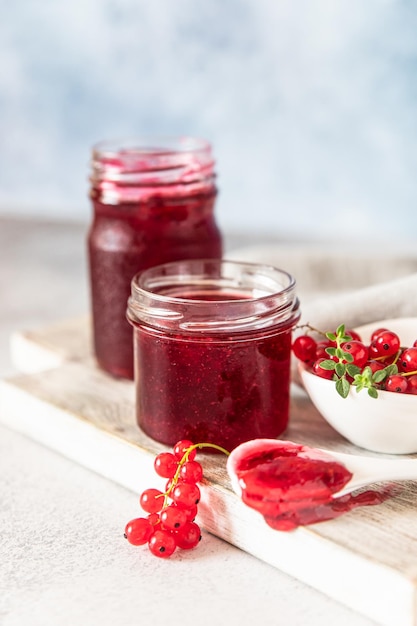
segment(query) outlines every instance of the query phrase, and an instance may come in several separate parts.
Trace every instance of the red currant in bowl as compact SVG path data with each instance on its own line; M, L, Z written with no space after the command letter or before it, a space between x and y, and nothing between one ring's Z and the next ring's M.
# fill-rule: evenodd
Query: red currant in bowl
M295 339L293 343L292 349L296 357L300 360L306 363L314 362L316 356L317 344L316 340L310 335L301 335Z
M398 363L399 370L402 372L413 373L417 373L417 347L410 347L412 348L407 348L402 351L399 358Z
M315 375L328 380L332 380L333 378L333 370L324 368L322 365L326 360L325 358L318 358L313 365L313 371Z
M298 364L301 381L312 402L323 417L333 428L353 444L375 452L394 454L417 454L417 365L417 348L413 345L417 337L417 318L401 318L378 321L354 329L361 338L361 343L369 349L367 360L362 355L358 358L356 353L343 342L340 346L344 353L339 353L333 366L330 360L335 357L329 353L326 365L332 373L332 377L315 374L316 364L311 365L302 362ZM377 355L371 346L377 346ZM352 356L343 358L347 352ZM347 343L355 344L356 339Z
M353 340L342 343L341 348L346 352L351 355L352 359L351 363L356 365L361 368L364 367L368 360L369 356L368 352L368 348L362 341Z
M386 330L379 333L373 341L371 342L370 347L372 351L373 356L383 358L389 357L395 355L398 351L400 347L400 339L397 332L396 333L391 330Z

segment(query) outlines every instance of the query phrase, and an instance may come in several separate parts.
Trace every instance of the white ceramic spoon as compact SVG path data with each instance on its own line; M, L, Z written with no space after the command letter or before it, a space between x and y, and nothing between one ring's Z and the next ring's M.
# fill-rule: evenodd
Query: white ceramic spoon
M323 452L326 459L332 459L341 464L353 474L352 478L343 488L333 494L335 498L371 484L381 482L389 482L405 480L417 480L417 458L380 458L343 453L306 446L300 455L313 460L319 458ZM268 439L256 439L241 444L232 451L227 461L227 468L233 489L240 496L242 492L237 470L241 462L250 457L256 457L261 452L267 453L276 449L303 445L288 441Z
M350 481L339 491L334 494L334 497L338 497L356 490L362 487L378 482L408 480L417 480L417 458L409 459L386 459L342 453L321 449L321 451L335 458L349 470L353 475Z

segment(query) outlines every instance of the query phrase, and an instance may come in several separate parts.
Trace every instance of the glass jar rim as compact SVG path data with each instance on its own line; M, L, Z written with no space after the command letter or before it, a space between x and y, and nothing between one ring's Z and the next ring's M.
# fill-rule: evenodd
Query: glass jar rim
M124 137L113 139L103 140L94 144L92 150L93 154L93 158L113 157L123 155L127 157L132 154L153 155L169 155L185 153L192 154L211 153L211 145L209 141L205 139L186 135L163 135L159 136L155 135L141 135L132 137Z
M129 185L133 184L144 185L191 183L200 181L213 180L215 176L215 163L210 142L204 139L188 136L139 136L135 137L101 141L93 146L91 163L92 173L90 179L94 186L103 182Z
M218 333L260 330L272 326L288 326L300 318L299 303L295 293L295 279L286 271L269 265L219 259L194 259L168 263L150 268L135 275L131 283L131 295L128 302L127 316L132 323L145 324L161 329L203 333L218 332Z

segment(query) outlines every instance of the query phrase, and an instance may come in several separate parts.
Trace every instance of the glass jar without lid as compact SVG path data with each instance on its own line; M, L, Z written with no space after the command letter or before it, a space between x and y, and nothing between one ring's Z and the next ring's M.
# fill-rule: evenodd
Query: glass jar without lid
M133 378L133 361L132 330L126 319L125 313L132 278L138 272L149 267L174 260L205 257L220 258L222 254L222 239L215 221L214 208L216 193L214 163L210 144L203 140L184 137L180 138L153 138L99 143L93 150L90 194L94 209L94 218L88 237L94 348L98 364L109 373L120 377Z
M134 329L137 423L144 432L156 440L169 445L184 438L197 442L211 442L230 450L251 438L277 438L287 427L289 415L290 364L292 331L300 316L294 280L287 272L268 266L207 259L164 264L139 273L132 282L127 315Z

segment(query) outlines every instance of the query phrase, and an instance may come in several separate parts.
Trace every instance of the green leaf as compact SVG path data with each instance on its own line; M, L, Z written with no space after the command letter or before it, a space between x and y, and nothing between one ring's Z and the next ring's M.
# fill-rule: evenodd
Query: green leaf
M335 371L337 375L340 378L345 375L346 371L346 365L340 362L335 364Z
M327 332L326 335L327 338L331 341L336 341L337 339L337 338L335 334L331 332Z
M398 366L395 364L390 364L392 365L388 365L385 369L388 378L389 375L390 376L398 374Z
M381 369L383 370L378 370L373 374L372 379L373 382L378 383L382 382L386 377L387 375L386 369Z
M339 347L337 348L336 349L336 355L339 359L343 359L344 357L345 352Z
M338 337L340 337L344 335L345 333L345 324L340 324L336 331Z
M369 387L368 390L368 395L371 397L376 399L378 397L378 393L376 388L374 387Z
M325 349L325 351L326 353L331 356L335 356L336 354L336 348L334 347L329 347Z
M352 355L348 352L343 351L343 355L342 358L349 363L352 363L354 359Z
M362 374L366 379L367 379L371 380L372 376L372 370L370 366L367 366L363 369Z
M355 377L356 375L360 374L361 370L360 369L357 365L352 364L348 364L346 368L347 372L351 377Z
M334 370L336 366L336 364L333 360L327 359L323 360L325 361L320 362L320 367L325 370Z
M339 394L342 398L346 398L348 396L350 388L350 384L349 383L345 377L341 377L336 383L336 389Z

